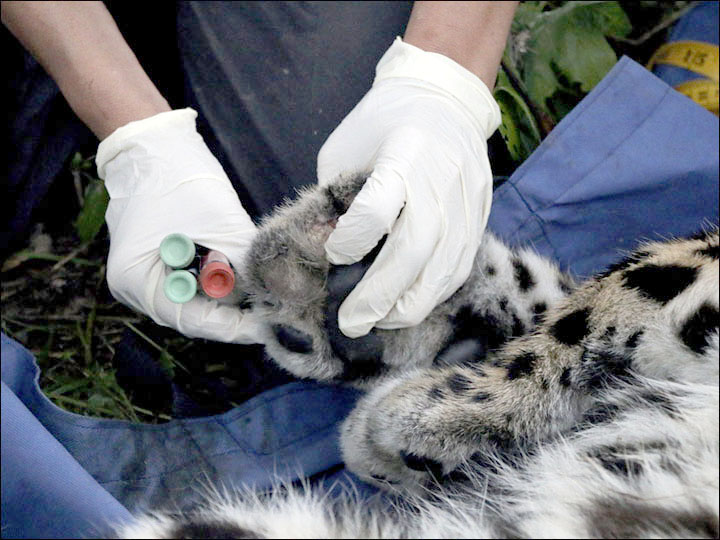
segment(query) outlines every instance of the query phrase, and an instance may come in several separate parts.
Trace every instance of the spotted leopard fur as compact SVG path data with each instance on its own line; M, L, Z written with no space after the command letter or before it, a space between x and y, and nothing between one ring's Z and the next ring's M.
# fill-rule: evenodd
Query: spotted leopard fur
M337 329L337 310L342 300L372 262L372 255L352 267L330 267L324 258L323 243L363 181L354 178L308 191L264 222L248 256L244 280L258 315L266 322L263 339L274 361L297 376L355 385L368 391L343 425L341 446L347 466L364 480L385 489L396 501L389 505L385 497L360 503L350 494L330 502L311 489L279 490L273 495L238 494L186 518L145 518L125 535L273 537L507 537L718 537L718 229L688 239L646 244L602 274L579 285L549 262L528 250L510 250L489 232L484 235L471 275L463 287L416 327L390 331L374 330L364 338L349 341Z

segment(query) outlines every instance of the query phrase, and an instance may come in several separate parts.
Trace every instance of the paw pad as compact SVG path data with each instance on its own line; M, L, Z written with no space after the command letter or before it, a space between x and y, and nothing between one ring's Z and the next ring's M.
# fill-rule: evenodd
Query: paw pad
M313 337L293 327L277 324L271 327L279 344L289 351L301 354L307 354L313 351Z

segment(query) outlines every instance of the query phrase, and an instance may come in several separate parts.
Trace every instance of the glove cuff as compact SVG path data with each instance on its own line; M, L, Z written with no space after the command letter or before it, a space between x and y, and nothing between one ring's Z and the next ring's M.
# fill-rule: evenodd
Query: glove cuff
M96 163L99 177L104 180L106 176L106 165L119 153L125 149L125 142L139 134L156 131L175 130L196 132L195 123L197 112L190 108L183 109L163 112L141 120L133 121L115 130L99 144L96 156Z
M426 51L405 42L398 36L377 64L374 84L387 79L402 77L423 80L437 87L457 100L468 110L475 122L483 131L485 138L489 138L501 123L500 110L489 89L478 77L462 66L445 55Z
M131 122L117 129L99 144L96 160L99 177L104 180L111 199L136 195L145 195L171 190L179 183L200 178L212 178L231 185L221 165L212 154L196 129L196 111L187 108L164 112L142 120Z

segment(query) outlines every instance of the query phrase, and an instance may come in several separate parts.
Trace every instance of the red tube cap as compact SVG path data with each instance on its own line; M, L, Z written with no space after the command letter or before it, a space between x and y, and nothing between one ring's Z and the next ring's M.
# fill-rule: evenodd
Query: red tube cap
M223 298L232 292L235 282L235 276L231 267L223 262L213 261L203 266L199 275L199 280L204 293L211 298Z

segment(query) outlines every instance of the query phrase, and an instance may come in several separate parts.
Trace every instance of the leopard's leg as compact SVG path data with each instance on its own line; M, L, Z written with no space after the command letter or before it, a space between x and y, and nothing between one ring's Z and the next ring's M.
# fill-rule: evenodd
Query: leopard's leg
M388 381L363 399L344 425L342 443L345 459L351 469L370 481L413 487L438 479L478 453L494 453L497 447L527 447L586 422L596 421L612 411L607 390L617 384L626 384L636 373L661 379L704 382L718 379L718 261L703 253L717 245L717 233L704 239L649 245L607 274L584 284L556 309L551 311L534 333L511 341L481 365L459 365L423 370ZM656 406L665 407L661 399Z

